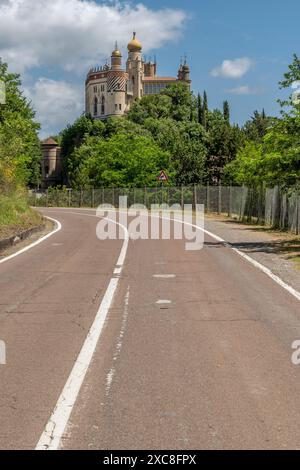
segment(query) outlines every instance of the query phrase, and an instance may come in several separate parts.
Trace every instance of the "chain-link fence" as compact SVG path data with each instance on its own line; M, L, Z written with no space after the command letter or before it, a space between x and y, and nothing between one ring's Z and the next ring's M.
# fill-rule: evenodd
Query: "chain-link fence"
M30 192L30 204L34 206L47 207L86 207L95 208L102 204L109 204L117 208L119 207L119 198L127 195L127 205L141 204L150 209L152 205L165 204L171 206L175 204L182 206L189 203L194 207L198 204L204 204L206 212L222 214L237 218L242 221L261 223L276 228L289 230L296 234L300 234L300 195L295 192L291 193L283 192L277 187L273 189L221 186L166 187L148 188L111 188L76 190L50 188L44 192Z

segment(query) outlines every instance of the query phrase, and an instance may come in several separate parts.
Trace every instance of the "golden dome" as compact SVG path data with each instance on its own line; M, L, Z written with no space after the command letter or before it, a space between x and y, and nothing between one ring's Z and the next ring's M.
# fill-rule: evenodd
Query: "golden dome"
M122 56L121 52L117 49L112 52L112 57L122 57Z
M136 34L134 31L132 40L128 43L128 51L131 52L140 52L142 49L142 45L140 41L136 38Z
M122 56L122 55L119 49L118 48L118 43L116 40L115 47L115 48L113 52L112 53L112 57L121 58Z

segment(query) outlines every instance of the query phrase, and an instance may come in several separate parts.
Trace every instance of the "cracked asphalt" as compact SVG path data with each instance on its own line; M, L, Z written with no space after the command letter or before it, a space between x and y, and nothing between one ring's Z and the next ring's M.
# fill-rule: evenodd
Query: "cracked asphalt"
M300 337L300 302L263 273L225 246L206 236L203 251L186 252L183 240L146 240L130 241L124 269L98 345L61 442L63 449L272 449L299 449L300 403L300 367L292 364L292 343ZM62 230L34 248L0 266L0 339L6 342L7 365L0 365L0 449L34 449L51 415L93 321L110 280L122 246L122 241L99 241L96 237L97 218L85 216L83 211L51 209L42 211L62 222Z

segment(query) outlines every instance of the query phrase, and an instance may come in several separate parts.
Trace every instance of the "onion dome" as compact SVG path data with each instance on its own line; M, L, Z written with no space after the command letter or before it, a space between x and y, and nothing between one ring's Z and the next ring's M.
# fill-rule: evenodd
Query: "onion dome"
M136 38L136 34L134 31L132 40L128 43L128 51L131 52L140 52L142 49L142 45L140 41Z

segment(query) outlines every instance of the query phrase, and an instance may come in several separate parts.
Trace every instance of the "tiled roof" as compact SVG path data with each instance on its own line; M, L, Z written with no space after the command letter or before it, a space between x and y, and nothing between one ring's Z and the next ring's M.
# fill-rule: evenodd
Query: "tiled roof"
M158 76L154 77L144 77L143 80L145 82L162 82L173 81L177 81L177 79L173 77L161 77Z
M46 140L42 142L42 144L47 145L54 145L52 146L56 145L57 147L58 143L54 140L55 139L50 138L46 139Z

